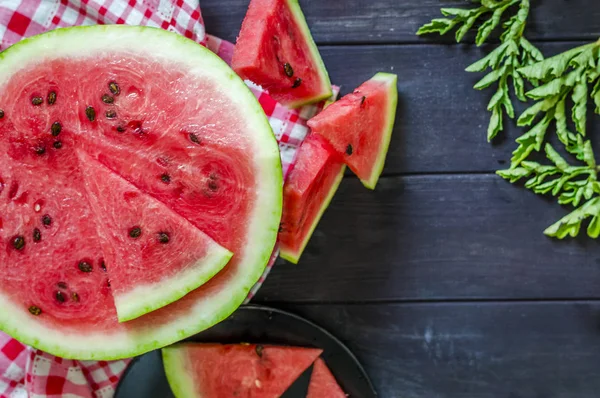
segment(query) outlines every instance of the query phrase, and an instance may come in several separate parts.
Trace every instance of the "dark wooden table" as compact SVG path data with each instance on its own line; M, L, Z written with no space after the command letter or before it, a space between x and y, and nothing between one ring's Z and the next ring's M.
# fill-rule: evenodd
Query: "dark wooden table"
M400 100L397 121L383 177L375 192L367 191L353 176L347 176L311 241L299 265L278 264L255 301L292 310L324 326L345 341L365 365L382 398L492 397L521 398L600 398L600 243L586 238L561 242L550 240L541 233L547 225L566 214L566 209L500 179L492 173L509 160L518 131L511 122L507 139L490 146L484 139L489 115L484 109L491 94L470 89L479 77L462 70L487 51L470 45L458 45L440 37L418 38L413 34L419 26L438 16L440 6L464 6L467 1L435 0L300 0L333 82L348 92L380 70L398 73ZM548 55L600 38L600 4L598 0L535 0L527 36ZM208 32L234 41L249 0L200 0ZM596 117L590 136L600 135L600 119Z

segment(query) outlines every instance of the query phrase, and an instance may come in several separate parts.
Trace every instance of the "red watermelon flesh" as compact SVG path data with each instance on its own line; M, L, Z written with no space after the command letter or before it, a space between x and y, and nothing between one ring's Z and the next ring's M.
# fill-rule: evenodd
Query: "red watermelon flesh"
M80 168L84 176L86 195L95 216L93 220L104 254L101 265L105 269L108 263L112 292L116 306L119 321L131 320L179 299L192 290L205 283L224 267L231 257L231 253L224 249L186 220L155 199L142 192L80 151ZM161 264L159 272L151 267L156 263ZM172 286L178 286L177 290L173 290Z
M332 91L328 75L318 50L311 36L303 14L297 0L251 0L235 48L232 61L232 67L242 78L250 80L268 90L270 95L279 102L290 107L296 107L331 97Z
M279 237L281 256L291 262L297 263L312 234L325 210L333 197L343 177L345 167L340 157L326 140L317 135L311 134L305 140L299 150L296 163L287 180L284 187L284 205Z
M323 350L306 348L251 345L227 345L186 343L163 349L163 359L168 381L176 397L180 398L201 397L277 398L282 395L301 374L318 358Z
M333 375L323 360L320 358L316 360L314 364L308 391L307 398L346 398L347 396L343 391L335 379Z
M343 157L345 162L367 188L374 189L384 166L395 118L397 102L397 75L385 73L379 73L352 92L329 106L322 112L307 122L313 132L326 138Z

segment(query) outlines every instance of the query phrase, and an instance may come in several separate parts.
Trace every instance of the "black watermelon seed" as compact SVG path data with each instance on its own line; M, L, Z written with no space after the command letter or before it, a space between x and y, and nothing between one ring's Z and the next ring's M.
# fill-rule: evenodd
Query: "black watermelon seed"
M264 347L261 345L257 345L255 349L257 355L261 358L263 357L263 353Z
M192 133L190 133L189 136L190 140L194 143L196 144L200 144L200 140L198 136L196 134Z
M107 270L106 265L104 260L101 260L100 263L100 267L103 272L106 272Z
M52 222L52 218L47 214L46 214L42 216L41 220L44 226L48 227L51 226Z
M169 234L165 232L159 232L158 235L158 241L163 244L165 244L169 242L170 238Z
M57 97L57 95L55 91L51 91L48 93L47 100L48 105L51 105L55 104Z
M32 105L37 106L41 105L44 102L42 97L36 96L37 97L33 97L31 100Z
M79 302L79 297L77 293L75 292L74 291L71 295L71 300L75 302Z
M110 91L113 95L119 95L120 93L120 89L117 83L113 81L108 84L108 87Z
M44 155L46 150L44 146L38 146L34 148L34 152L39 156Z
M1 108L0 110L0 119L4 118L5 114L3 110Z
M60 141L56 141L53 143L53 147L56 149L61 149L62 147L62 142Z
M107 287L110 288L111 287L111 283L109 279L107 281Z
M55 297L58 302L60 303L64 303L66 300L66 298L63 292L59 291L56 291L55 293Z
M115 110L113 109L108 109L105 114L108 119L112 119L116 118L117 115Z
M59 282L58 281L57 286L62 289L67 289L68 285L64 282Z
M294 82L292 86L292 88L297 88L301 85L302 81L302 79L301 78L297 78Z
M353 154L353 148L351 144L348 144L347 148L346 149L346 154L349 156Z
M31 305L33 306L28 307L30 308L28 309L31 314L35 316L39 316L42 312L42 311L39 307L35 306Z
M93 268L91 264L86 261L80 261L78 264L78 266L79 270L85 273L89 273L92 272Z
M56 121L51 125L51 132L52 136L56 137L57 136L61 133L62 129L62 126L60 122Z
M95 121L96 116L96 112L94 108L91 106L87 106L85 110L86 116L91 122Z
M362 108L366 100L366 96L362 96L360 104Z
M23 236L19 235L16 236L12 238L12 244L15 249L20 251L21 249L22 251L25 245L25 240Z
M294 73L292 66L288 63L285 63L284 66L284 71L287 77L293 77Z
M140 237L142 232L142 231L140 227L134 227L129 230L129 235L130 237L135 239Z
M208 186L211 191L216 191L218 189L218 185L215 180L210 179L208 183Z
M126 131L126 128L124 126L120 125L116 127L117 132L122 133Z
M103 102L107 104L111 104L114 103L114 97L111 96L107 94L103 94L101 98Z
M283 226L280 226L278 230L279 233L283 232L284 230Z
M171 178L169 174L165 173L161 175L161 181L165 183L165 184L169 184L171 182Z
M34 228L33 233L33 240L34 242L38 242L41 241L41 232L38 228Z

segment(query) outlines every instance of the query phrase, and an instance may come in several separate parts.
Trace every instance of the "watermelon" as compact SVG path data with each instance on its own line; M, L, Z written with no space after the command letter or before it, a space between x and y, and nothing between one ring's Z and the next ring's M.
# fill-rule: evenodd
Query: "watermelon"
M281 257L293 263L297 263L319 221L334 195L344 175L345 167L340 157L328 142L318 135L311 134L305 140L299 150L295 166L290 173L284 187L284 205L279 237L280 253Z
M298 0L251 0L235 48L232 61L232 67L242 78L250 80L266 89L272 97L281 103L293 108L323 100L332 96L332 87L326 70L316 45L313 40L301 9Z
M176 397L180 398L203 397L277 398L282 395L301 374L318 358L323 350L295 347L264 346L251 344L230 345L186 343L162 349L164 366L169 384Z
M336 381L333 375L323 360L320 358L315 361L308 390L307 398L346 398L347 396Z
M275 243L281 215L282 173L277 143L262 108L242 80L217 56L189 39L155 28L113 25L59 29L21 42L0 53L0 219L0 329L27 344L61 357L83 359L114 359L134 356L175 342L207 328L227 317L241 304L266 267ZM233 258L218 272L232 252Z
M397 76L389 73L378 73L351 93L329 106L322 112L307 122L313 132L322 136L330 142L338 153L344 157L344 161L360 179L364 186L370 189L374 189L383 169L393 129L397 104Z

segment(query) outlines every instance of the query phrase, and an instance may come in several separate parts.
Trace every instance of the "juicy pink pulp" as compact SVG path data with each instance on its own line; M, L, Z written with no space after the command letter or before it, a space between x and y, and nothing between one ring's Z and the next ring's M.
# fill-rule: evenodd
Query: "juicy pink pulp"
M315 361L308 391L307 398L347 398L347 395L343 391L335 379L333 375L323 360L320 358Z
M3 88L0 95L0 108L5 112L0 122L0 289L14 304L49 327L82 335L88 330L109 332L124 328L131 330L158 327L185 313L200 296L217 290L239 264L235 258L213 279L175 303L125 324L118 324L109 280L111 264L105 262L109 274L103 271L102 263L105 259L90 206L87 200L77 150L104 166L87 165L87 177L103 178L93 170L105 166L128 181L140 191L148 194L188 220L222 246L236 254L242 249L247 229L247 220L256 198L251 150L243 118L236 116L227 105L230 101L212 82L187 76L175 64L155 63L141 57L116 54L103 59L85 60L55 60L20 71ZM148 279L163 272L160 257L147 256L142 271ZM119 280L120 288L135 287L136 278ZM92 272L82 272L78 265L84 258L92 267ZM61 124L60 134L53 136L51 127L56 122ZM56 92L56 103L48 104L48 94ZM19 250L14 238L24 237L25 243ZM119 93L110 92L110 82L117 82ZM119 213L120 203L109 203L115 213ZM34 240L35 229L39 230L40 240ZM50 223L44 222L44 214L52 218ZM143 215L147 220L158 215Z

